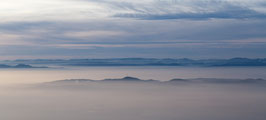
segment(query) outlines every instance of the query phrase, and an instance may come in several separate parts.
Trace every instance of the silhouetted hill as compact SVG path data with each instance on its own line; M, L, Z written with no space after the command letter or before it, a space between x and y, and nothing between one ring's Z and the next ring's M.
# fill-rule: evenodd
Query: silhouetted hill
M226 83L230 84L234 84L237 83L235 84L251 83L266 83L266 80L262 79L230 79L214 78L197 78L193 79L173 79L169 81L166 82L171 83L222 83L226 84Z
M135 81L133 82L138 81L144 81L138 78L126 76L127 77L115 79L105 79L102 81Z
M167 85L171 84L172 85L176 85L185 83L190 84L253 84L266 85L266 80L262 79L230 79L212 78L204 78L186 79L174 79L167 81L149 80L143 80L138 78L132 77L123 77L125 78L107 79L100 80L82 79L77 79L61 80L44 83L47 85L60 85L58 86L65 85L69 86L74 85L86 85L94 83L97 83L98 85L102 83L112 83L116 84L123 83L129 83L128 85L135 83L141 83L139 84L147 83L145 84L161 83L158 85L163 85L163 84Z
M120 82L160 82L156 80L143 80L138 78L127 76L123 78L121 78L107 79L99 80L83 79L74 79L60 80L49 82L47 83L58 84L64 83L64 84L68 83L72 84L73 83L82 83L95 82L102 83L106 83L115 82L113 83Z

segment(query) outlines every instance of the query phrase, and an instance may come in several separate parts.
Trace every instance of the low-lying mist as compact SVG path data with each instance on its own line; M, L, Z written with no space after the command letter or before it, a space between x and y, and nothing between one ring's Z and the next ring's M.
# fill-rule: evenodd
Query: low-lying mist
M168 81L145 80L129 77L119 79L91 80L83 79L62 80L58 81L27 85L23 85L1 88L0 95L0 119L3 120L265 120L266 102L266 87L265 80L259 79L247 79L243 80L237 79L175 79Z

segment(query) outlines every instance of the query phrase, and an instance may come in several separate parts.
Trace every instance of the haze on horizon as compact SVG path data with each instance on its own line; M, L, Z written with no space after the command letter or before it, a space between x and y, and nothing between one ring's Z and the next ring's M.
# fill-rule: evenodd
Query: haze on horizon
M162 0L144 0L140 1L126 0L33 0L10 0L8 1L0 0L0 59L50 58L106 58L129 57L175 58L232 58L234 57L265 58L266 44L266 1L262 0Z

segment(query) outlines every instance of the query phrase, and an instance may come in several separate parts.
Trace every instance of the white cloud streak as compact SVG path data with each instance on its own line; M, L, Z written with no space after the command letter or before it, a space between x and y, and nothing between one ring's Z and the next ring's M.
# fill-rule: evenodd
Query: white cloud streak
M182 18L186 18L187 14L191 16L192 13L196 17L200 18L210 14L219 14L217 15L213 15L208 17L219 18L225 18L218 15L221 14L226 14L223 12L232 12L224 17L232 17L239 14L243 13L243 15L238 18L253 17L257 18L264 16L266 13L265 1L259 0L252 0L254 1L246 0L196 0L198 1L192 0L146 0L142 1L122 0L101 0L97 1L93 0L36 0L10 0L8 1L4 0L0 0L0 22L23 21L82 21L100 19L104 19L109 18L113 16L120 17L137 17L148 19L162 19L163 16L176 15L174 19ZM250 15L248 11L253 11L255 15Z

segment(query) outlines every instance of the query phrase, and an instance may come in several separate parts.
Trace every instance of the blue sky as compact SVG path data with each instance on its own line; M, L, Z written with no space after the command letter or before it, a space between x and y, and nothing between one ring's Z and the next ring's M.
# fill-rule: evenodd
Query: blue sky
M248 57L252 58L261 57L266 57L266 1L262 0L143 0L139 1L127 0L36 0L10 0L8 1L1 1L0 8L0 53L1 59L50 58L101 58L124 57L144 57L167 58L217 58Z

